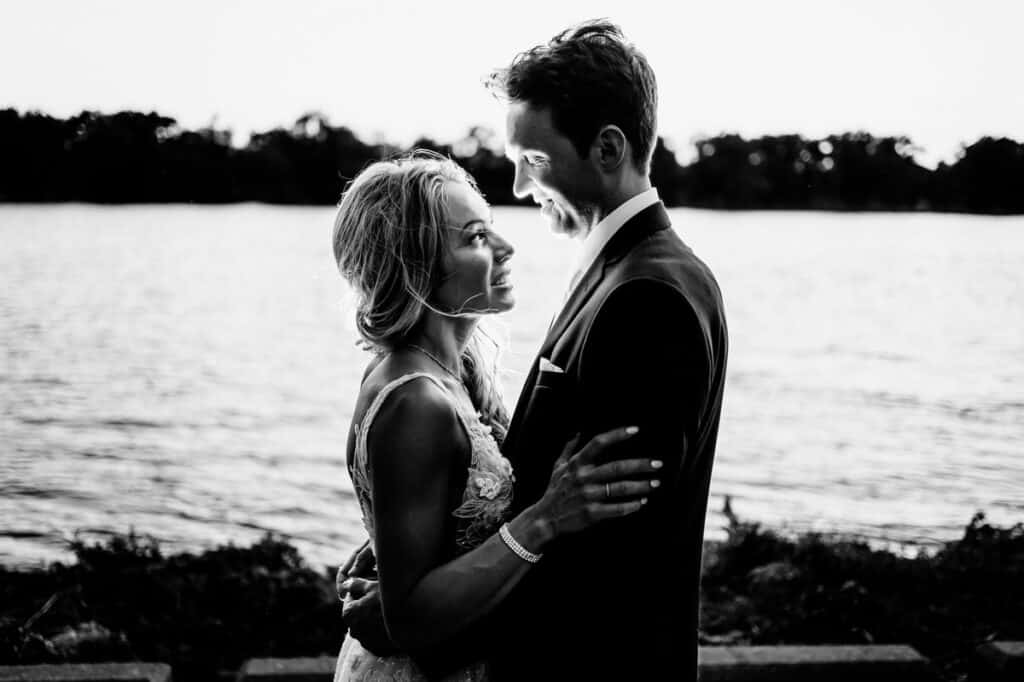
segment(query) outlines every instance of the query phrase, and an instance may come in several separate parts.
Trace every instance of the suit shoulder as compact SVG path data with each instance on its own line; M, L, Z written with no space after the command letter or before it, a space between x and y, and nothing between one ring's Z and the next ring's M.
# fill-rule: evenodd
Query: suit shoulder
M706 264L679 236L673 229L669 228L654 233L640 242L623 257L619 265L623 275L627 278L638 276L652 277L672 281L686 279L701 279L715 282L714 275Z
M727 336L724 306L720 288L710 268L687 246L673 229L667 228L654 233L634 246L606 271L603 293L597 307L607 312L616 311L626 319L635 317L628 309L634 305L637 311L651 308L643 302L652 301L667 311L676 311L675 319L688 318L695 322L712 348L723 345Z
M711 269L679 237L672 229L664 229L652 235L638 244L607 272L608 292L630 283L648 280L661 282L679 293L698 311L721 311L723 307L721 290Z
M660 277L655 273L647 273L619 280L607 288L596 303L594 317L605 325L639 325L643 323L659 324L691 315L694 307L692 303L680 287L668 279Z

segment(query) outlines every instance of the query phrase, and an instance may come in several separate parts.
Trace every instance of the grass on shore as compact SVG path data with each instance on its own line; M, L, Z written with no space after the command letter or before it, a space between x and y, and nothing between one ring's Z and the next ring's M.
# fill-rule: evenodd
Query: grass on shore
M946 679L965 679L969 657L978 644L994 639L1024 640L1024 523L1001 529L988 524L980 513L966 526L962 539L945 544L939 551L908 557L872 548L866 543L809 533L789 539L750 523L733 521L726 541L711 547L704 561L701 614L703 644L909 644L937 664Z
M142 660L171 663L177 679L212 681L220 670L236 670L246 658L257 656L293 657L337 653L345 633L331 577L308 568L293 546L270 535L249 547L221 547L196 555L184 553L164 557L154 539L131 535L113 537L104 545L73 544L77 562L71 565L54 564L44 570L15 572L0 568L0 664Z
M30 571L0 570L0 664L141 660L169 662L181 679L212 680L251 657L335 655L345 634L333 588L333 572L311 570L288 542L269 536L249 547L222 547L197 554L163 555L155 540L131 534L113 538L103 545L74 544L77 563ZM991 639L1024 640L1024 524L1003 528L988 525L980 513L967 525L963 538L945 545L939 552L910 558L871 548L866 543L810 534L790 538L734 518L725 541L708 545L704 566L701 639L703 644L818 644L909 643L937 663L948 680L965 679L968 656L979 643Z

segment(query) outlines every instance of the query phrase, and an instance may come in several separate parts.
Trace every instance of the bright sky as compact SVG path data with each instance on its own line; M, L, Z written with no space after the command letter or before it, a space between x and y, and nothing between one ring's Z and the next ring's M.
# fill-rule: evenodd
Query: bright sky
M177 118L187 128L215 123L241 134L291 123L305 111L320 110L336 125L347 125L365 139L407 144L422 133L449 143L478 123L502 131L501 108L480 85L485 72L578 20L600 16L612 18L645 53L659 77L661 134L679 151L696 135L735 131L746 136L794 132L810 136L862 129L878 134L907 134L934 158L952 158L961 143L989 133L1024 141L1024 3L1014 0L694 0L524 0L504 3L409 0L177 0L2 0L0 26L0 106L67 116L86 108L109 112L123 109L152 110Z

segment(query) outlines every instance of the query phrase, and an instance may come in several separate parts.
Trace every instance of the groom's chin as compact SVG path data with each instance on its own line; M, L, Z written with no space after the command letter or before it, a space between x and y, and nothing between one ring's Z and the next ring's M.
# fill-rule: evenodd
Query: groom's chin
M561 212L554 212L545 214L545 218L548 223L549 227L554 234L574 237L582 232L582 227L579 222Z

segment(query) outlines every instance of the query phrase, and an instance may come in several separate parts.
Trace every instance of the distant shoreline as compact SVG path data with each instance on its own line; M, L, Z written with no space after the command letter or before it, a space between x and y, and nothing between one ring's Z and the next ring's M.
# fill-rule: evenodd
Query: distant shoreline
M693 205L673 205L666 208L727 213L783 213L787 212L864 215L892 214L907 215L957 215L982 216L996 218L1010 218L1024 216L1024 211L1017 213L994 213L952 209L879 207L875 208L843 208L810 206L794 207L712 207ZM49 201L13 200L0 200L0 206L82 206L108 208L129 207L187 206L201 208L229 207L250 205L277 208L334 208L336 204L310 203L306 204L274 202L257 200L217 201L126 201L108 202L71 199ZM491 202L493 206L536 210L535 205L523 203L500 204Z
M365 143L345 126L334 126L320 113L301 115L291 127L254 133L243 148L232 146L232 131L209 128L185 130L172 118L155 113L126 111L110 114L86 111L66 119L5 108L0 114L0 203L87 202L101 204L191 203L213 205L257 201L274 205L335 205L347 182L372 162L404 151L389 142ZM963 146L957 161L930 169L917 164L914 154L919 150L907 136L877 137L863 130L810 139L794 134L745 139L730 133L694 140L695 159L682 166L661 137L657 139L651 163L651 178L666 206L724 210L810 210L844 212L926 212L1024 216L1024 145L1011 139L986 137ZM513 166L496 147L494 132L478 126L470 128L464 138L448 144L421 137L410 146L449 155L469 170L492 205L522 205L512 194Z

